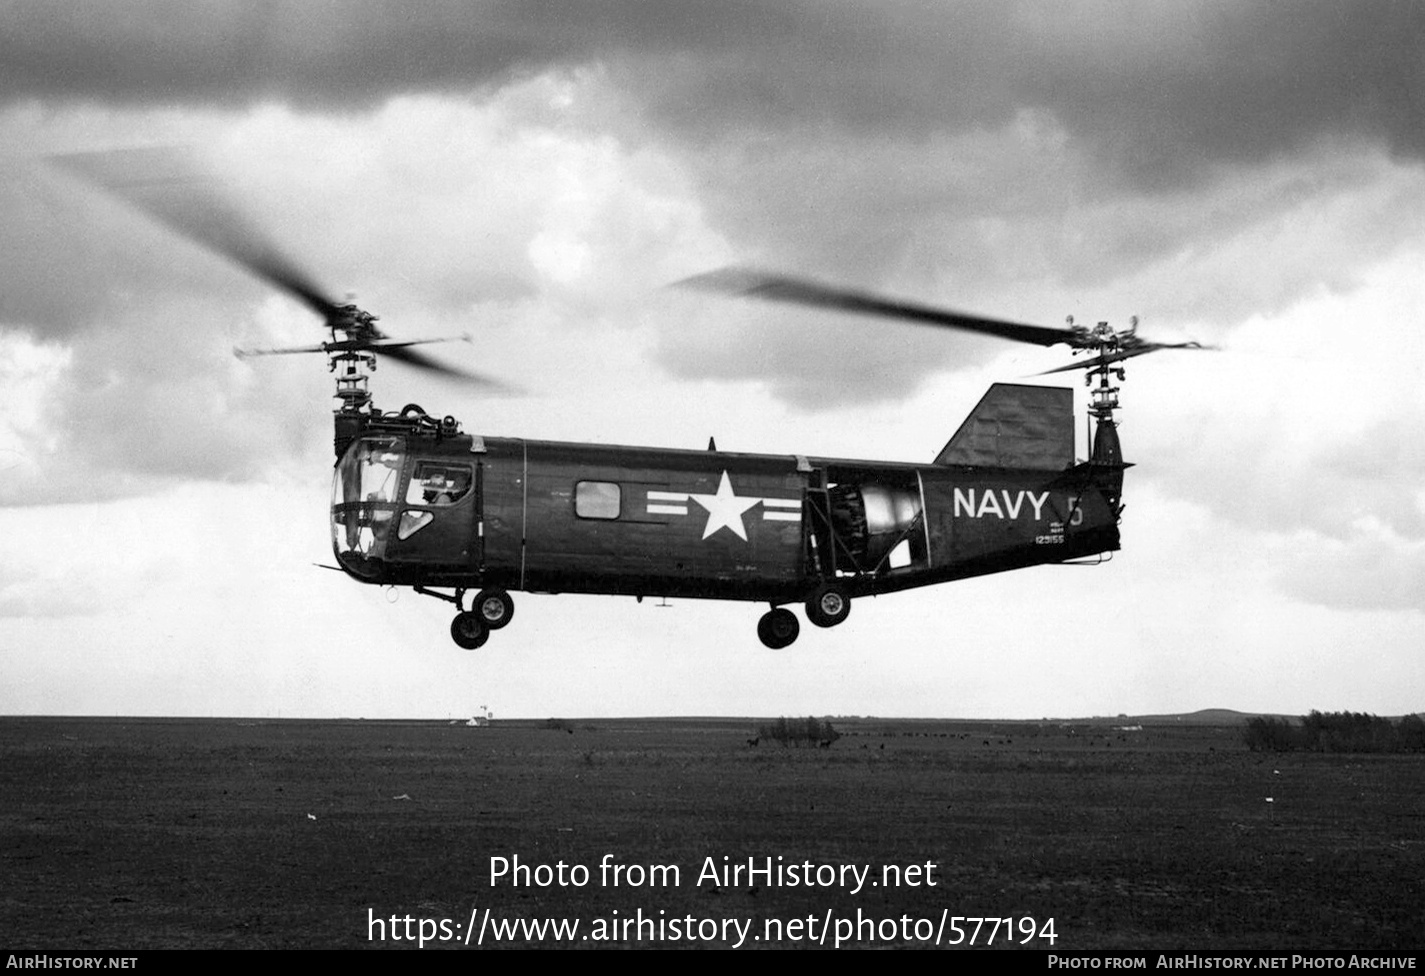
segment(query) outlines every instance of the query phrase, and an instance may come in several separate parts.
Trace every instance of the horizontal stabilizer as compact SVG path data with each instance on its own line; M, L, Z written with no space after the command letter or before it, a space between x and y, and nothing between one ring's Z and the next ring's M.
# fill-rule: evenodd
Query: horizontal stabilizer
M1067 388L995 383L985 394L935 460L935 464L1043 470L1062 470L1074 463L1073 391Z

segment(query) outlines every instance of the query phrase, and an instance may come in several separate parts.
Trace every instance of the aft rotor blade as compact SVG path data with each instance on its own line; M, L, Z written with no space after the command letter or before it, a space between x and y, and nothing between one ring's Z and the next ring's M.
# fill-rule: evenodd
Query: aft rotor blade
M219 180L205 172L189 153L170 147L53 156L49 161L114 196L181 235L234 262L261 279L298 299L326 320L335 316L341 307L219 192Z
M1208 350L1215 351L1217 347L1192 341L1181 343L1169 344L1149 342L1139 342L1128 348L1111 353L1106 353L1073 363L1047 370L1034 375L1045 375L1082 369L1087 370L1158 351L1179 349Z
M1065 343L1078 346L1080 334L1070 329L1047 327L979 316L953 310L922 305L792 277L733 267L725 268L678 282L680 286L839 311L872 315L918 324L976 332L1043 346Z

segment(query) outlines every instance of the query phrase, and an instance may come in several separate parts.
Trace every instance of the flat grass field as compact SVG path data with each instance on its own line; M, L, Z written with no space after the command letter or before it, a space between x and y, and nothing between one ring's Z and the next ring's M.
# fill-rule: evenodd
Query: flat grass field
M973 933L976 946L1052 949L1417 949L1425 943L1425 757L1248 753L1239 727L1170 722L1123 730L1112 723L832 719L842 737L827 748L750 744L758 719L514 720L479 729L437 721L0 718L0 947L16 949L455 947L500 944L555 946L823 945L914 946L953 942L955 916L1009 920ZM499 928L510 922L578 921L576 933ZM976 924L959 922L963 948ZM745 877L748 864L774 872Z

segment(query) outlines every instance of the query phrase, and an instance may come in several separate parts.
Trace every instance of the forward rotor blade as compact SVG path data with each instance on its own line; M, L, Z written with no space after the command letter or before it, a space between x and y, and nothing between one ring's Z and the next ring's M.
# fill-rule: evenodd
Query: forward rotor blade
M399 341L355 342L339 341L304 347L248 348L234 348L234 355L241 359L257 356L352 351L369 351L414 367L475 382L497 389L513 392L513 388L488 377L446 365L412 349L413 346L459 341L470 342L469 335L458 337L446 337Z
M224 196L218 179L206 171L190 153L170 147L52 156L49 162L95 186L184 237L232 261L264 281L294 297L321 316L325 324L352 338L309 347L233 349L238 357L368 350L420 369L469 380L496 390L512 391L511 387L489 378L439 363L410 347L451 339L393 340L373 325L374 319L351 304L335 301Z
M237 358L242 359L259 356L314 353L323 353L328 350L322 345L307 347L267 348L248 348L234 347L233 352Z
M313 353L325 353L367 350L383 352L415 345L454 341L446 338L388 342L364 342L336 341L313 346L299 347L247 348L234 347L234 355L241 359L256 356Z
M1044 346L1062 343L1079 346L1080 333L1069 329L1048 327L983 317L957 311L916 304L795 278L732 266L679 281L678 286L853 313L866 314L924 325L983 333L1011 340Z
M50 162L110 194L181 235L234 262L261 279L298 299L326 320L337 315L342 304L333 300L251 223L219 190L219 181L204 170L189 153L169 147L51 156Z
M386 336L378 334L383 341L366 344L366 348L382 351L419 345L453 342L458 342L472 343L472 337L468 334L460 336L454 336L409 340L388 340Z
M424 354L408 347L417 344L417 342L388 345L383 344L372 346L376 351L387 357L417 368L474 382L497 392L516 393L517 389L502 382L483 375L449 366L430 358Z

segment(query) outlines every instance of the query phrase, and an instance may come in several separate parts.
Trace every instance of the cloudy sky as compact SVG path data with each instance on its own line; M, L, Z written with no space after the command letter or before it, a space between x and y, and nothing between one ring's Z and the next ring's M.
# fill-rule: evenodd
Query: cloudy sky
M762 2L235 2L7 2L0 16L0 670L0 713L370 716L705 714L849 714L1027 717L1180 711L1217 707L1299 713L1314 708L1396 714L1425 708L1425 5L1406 2ZM695 447L929 462L987 386L1061 364L1067 352L666 289L668 282L732 263L767 267L925 302L1044 324L1140 319L1149 338L1214 342L1222 352L1164 353L1130 363L1121 418L1128 473L1121 553L1099 568L1046 567L859 602L847 624L773 653L755 639L756 605L517 594L516 620L475 653L449 642L447 604L361 585L313 564L330 561L331 380L320 359L235 360L230 348L320 341L311 312L230 264L72 179L50 157L149 146L187 147L246 215L336 296L352 293L399 337L471 334L438 355L519 387L507 396L385 363L373 380L378 406L417 402L486 435Z

